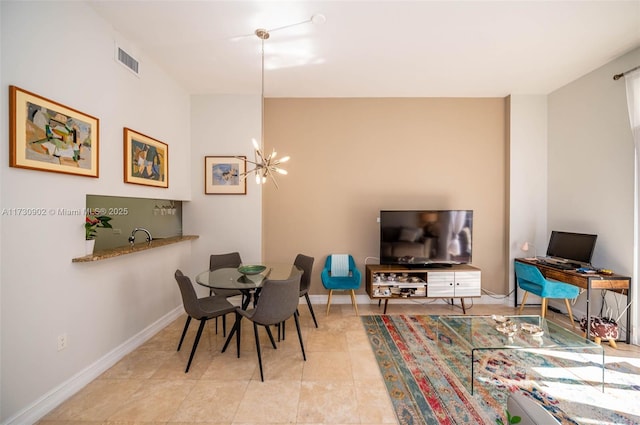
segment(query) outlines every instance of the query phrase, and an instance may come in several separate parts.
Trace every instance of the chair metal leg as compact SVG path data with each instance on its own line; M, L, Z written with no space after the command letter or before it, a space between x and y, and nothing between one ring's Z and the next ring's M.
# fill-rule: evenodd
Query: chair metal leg
M331 299L333 290L332 289L330 290L329 291L327 306L326 315L330 314L329 313L331 303Z
M351 297L352 303L355 309L356 316L360 316L359 315L356 298L355 294L355 290L352 289L350 292L351 292Z
M188 362L185 371L186 374L188 372L192 361L196 350L204 327L206 322L206 319L202 319L199 326L195 340L193 346Z
M284 341L286 336L286 321L280 322L282 323L277 324L278 332L278 342L282 341L280 340Z
M308 293L305 293L304 295L311 314L313 320L316 328L318 328L318 325L314 312Z
M177 348L177 351L180 351L181 347L182 344L191 321L191 316L188 316L185 323L182 334L180 339L179 344Z
M302 353L303 355L303 360L306 361L306 356L303 343L299 321L299 317L298 319L299 314L297 312L295 313L294 314L294 318L298 334L300 344Z
M221 352L224 353L226 350L235 333L236 334L237 356L239 359L240 355L240 338L241 320L242 316L236 312L236 319L228 337L227 338Z
M256 323L254 321L253 325L254 329L255 340L258 358L260 371L261 379L261 381L264 381L263 373L263 369L261 357L260 342L259 343L258 327Z
M523 309L525 305L527 297L528 297L528 291L524 291L523 298L520 307L518 311L518 315L522 314Z
M222 319L223 333L223 337L227 336L226 335L226 314L224 315L222 315ZM217 320L218 318L216 316L216 323L217 325Z
M268 335L272 345L274 349L277 349L277 347L273 336L269 326L265 326L266 331Z
M572 311L569 300L565 298L565 302L568 312L569 317L572 324L572 328L575 330L576 329L575 324L573 317Z
M546 314L548 306L548 298L542 298L541 313L541 317L544 318L546 317Z
M236 338L237 354L237 358L241 357L240 356L241 335L241 331L242 327L241 326L241 322L242 316L238 313L236 311L236 318L237 326L236 324L237 333Z

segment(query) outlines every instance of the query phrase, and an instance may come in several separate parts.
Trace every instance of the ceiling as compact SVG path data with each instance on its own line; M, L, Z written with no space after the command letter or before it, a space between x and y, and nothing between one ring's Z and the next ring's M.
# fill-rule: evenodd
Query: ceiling
M547 94L618 57L640 46L640 0L630 1L477 1L225 1L88 0L89 4L117 31L120 46L139 60L143 78L145 62L155 62L191 94L231 93L236 94L260 94L261 40L252 33L259 28L273 29L309 20L316 13L327 17L323 24L304 23L273 31L265 44L265 97L492 97L513 94Z

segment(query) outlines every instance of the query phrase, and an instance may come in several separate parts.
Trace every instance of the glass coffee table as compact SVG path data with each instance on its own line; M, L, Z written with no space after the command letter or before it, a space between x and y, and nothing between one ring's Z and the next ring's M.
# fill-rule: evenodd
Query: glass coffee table
M457 356L469 361L469 374L461 370L459 372L472 395L474 391L475 367L476 360L488 351L509 350L525 350L542 355L550 350L596 355L601 360L602 374L602 389L604 393L604 349L599 345L589 340L539 316L440 316L438 321L437 338L438 347L444 356Z

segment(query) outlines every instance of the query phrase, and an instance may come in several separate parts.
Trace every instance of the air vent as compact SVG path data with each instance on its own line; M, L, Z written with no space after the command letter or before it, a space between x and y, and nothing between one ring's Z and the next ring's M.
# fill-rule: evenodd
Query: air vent
M139 76L139 61L125 51L123 49L116 45L116 60L136 75Z

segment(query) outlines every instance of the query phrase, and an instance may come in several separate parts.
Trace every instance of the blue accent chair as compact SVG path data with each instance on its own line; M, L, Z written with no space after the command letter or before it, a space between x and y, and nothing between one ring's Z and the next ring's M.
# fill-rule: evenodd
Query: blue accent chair
M580 291L578 287L565 283L545 278L537 267L529 264L515 262L515 270L518 286L525 291L518 314L521 314L525 304L528 294L532 293L542 298L541 312L541 316L545 318L549 298L560 299L564 299L573 328L575 329L575 325L569 300L577 297Z
M328 316L330 308L333 290L350 291L352 303L355 309L356 315L359 315L357 305L355 294L355 290L359 288L361 283L361 273L356 266L352 256L348 254L348 270L345 270L346 273L341 273L340 277L332 273L332 255L329 255L326 260L325 265L321 273L321 280L324 287L329 290L326 315L327 313Z

